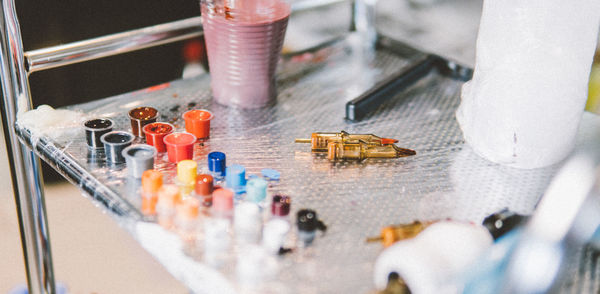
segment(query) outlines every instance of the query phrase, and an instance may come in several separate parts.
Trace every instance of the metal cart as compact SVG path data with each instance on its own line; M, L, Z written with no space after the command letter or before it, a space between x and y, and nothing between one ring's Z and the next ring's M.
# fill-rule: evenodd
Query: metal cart
M179 111L189 108L208 108L215 114L210 140L195 149L195 160L205 165L207 152L218 150L228 153L228 161L245 165L251 174L266 168L279 169L283 178L270 189L292 195L294 211L303 207L315 208L330 228L312 247L275 260L279 269L273 278L257 286L260 292L286 293L303 292L368 292L372 287L372 266L381 246L364 244L364 238L385 225L419 219L431 220L449 218L479 222L487 215L506 207L524 214L531 213L558 166L532 170L518 170L492 164L478 157L462 140L462 134L454 118L462 83L469 78L470 69L436 56L436 66L429 66L400 91L389 95L385 102L370 105L373 110L358 123L346 119L346 104L362 94L404 74L401 70L421 64L431 56L384 36L377 36L373 24L374 9L371 1L354 1L353 22L356 32L311 49L284 56L278 74L278 103L260 110L229 109L212 102L208 76L166 83L162 87L146 89L67 108L113 118L120 129L126 129L125 110L132 105L149 105L158 108L164 119L180 125ZM217 270L204 265L197 248L184 245L176 235L166 231L140 212L139 183L126 177L123 167L108 167L102 156L90 153L85 144L83 134L67 141L56 142L15 124L20 113L32 109L27 76L34 72L198 36L202 33L199 17L60 46L24 52L13 0L2 0L2 82L4 94L2 117L7 142L30 293L54 293L54 280L39 162L41 157L106 210L175 276L195 292L233 293L240 288L233 266ZM398 138L403 146L417 150L417 157L396 160L369 160L368 164L347 162L332 163L322 156L311 154L305 146L295 146L292 140L320 130L375 133ZM573 264L573 280L564 283L565 290L598 289L597 255L586 249L582 259ZM580 132L579 141L589 140L591 132L600 128L600 117L586 113ZM346 1L296 1L293 11L304 10ZM156 167L170 174L174 166L159 156ZM364 39L372 41L373 48L365 48Z

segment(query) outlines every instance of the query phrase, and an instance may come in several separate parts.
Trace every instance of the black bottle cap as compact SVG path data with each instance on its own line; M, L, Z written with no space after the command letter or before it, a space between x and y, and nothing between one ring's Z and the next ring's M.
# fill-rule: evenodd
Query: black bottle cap
M485 218L483 224L488 230L494 239L496 240L504 235L525 221L529 217L522 215L520 215L514 212L510 211L506 208Z
M314 210L310 209L303 209L297 212L297 222L298 230L303 231L311 232L317 230L325 231L327 228L325 224L317 218L317 214Z

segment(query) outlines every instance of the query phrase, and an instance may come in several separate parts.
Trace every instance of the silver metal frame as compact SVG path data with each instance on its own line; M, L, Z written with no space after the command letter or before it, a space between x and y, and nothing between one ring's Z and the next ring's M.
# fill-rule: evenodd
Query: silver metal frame
M2 119L19 222L29 293L56 293L49 234L43 191L39 157L17 139L14 126L19 114L32 108L32 103L28 79L29 74L39 71L128 52L200 36L202 32L200 16L187 19L68 44L24 52L14 0L0 0L2 17L0 21L0 54L1 78L3 94L2 107ZM360 32L364 31L365 38L373 37L374 27L374 7L376 0L353 0L352 27ZM349 1L347 0L303 0L292 3L292 11L296 12Z
M164 24L129 31L82 41L25 52L25 56L28 68L28 73L44 70L115 55L160 45L200 36L202 35L202 29L200 16Z
M4 131L12 177L13 188L19 221L26 272L28 281L29 293L55 293L55 288L50 245L43 191L41 184L43 180L40 171L40 162L38 157L19 142L14 130L14 124L19 112L31 108L31 100L28 81L23 61L23 51L20 30L13 1L2 1L1 9L4 16L0 22L1 33L1 55L3 99L3 109L2 114Z

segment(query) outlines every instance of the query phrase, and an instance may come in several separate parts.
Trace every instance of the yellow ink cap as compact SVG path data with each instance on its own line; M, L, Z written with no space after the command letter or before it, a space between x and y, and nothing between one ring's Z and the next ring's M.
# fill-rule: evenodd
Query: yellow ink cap
M181 160L177 165L177 179L180 184L185 185L195 185L196 180L197 168L197 163L192 160Z

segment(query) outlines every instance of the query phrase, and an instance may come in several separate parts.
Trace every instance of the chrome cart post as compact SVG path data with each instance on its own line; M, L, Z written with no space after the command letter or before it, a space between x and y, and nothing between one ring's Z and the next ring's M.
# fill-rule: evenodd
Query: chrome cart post
M377 35L375 19L376 19L376 6L377 0L354 0L353 4L352 15L352 22L351 26L359 35L362 39L364 43L367 48L375 46Z
M43 191L41 185L43 180L41 175L39 158L30 150L20 143L16 135L14 127L18 113L30 109L32 105L26 71L24 65L24 55L20 31L13 0L2 0L2 19L0 23L1 46L0 51L1 73L3 94L2 113L3 126L5 137L19 224L26 271L28 282L29 293L55 293L55 285L49 235Z

